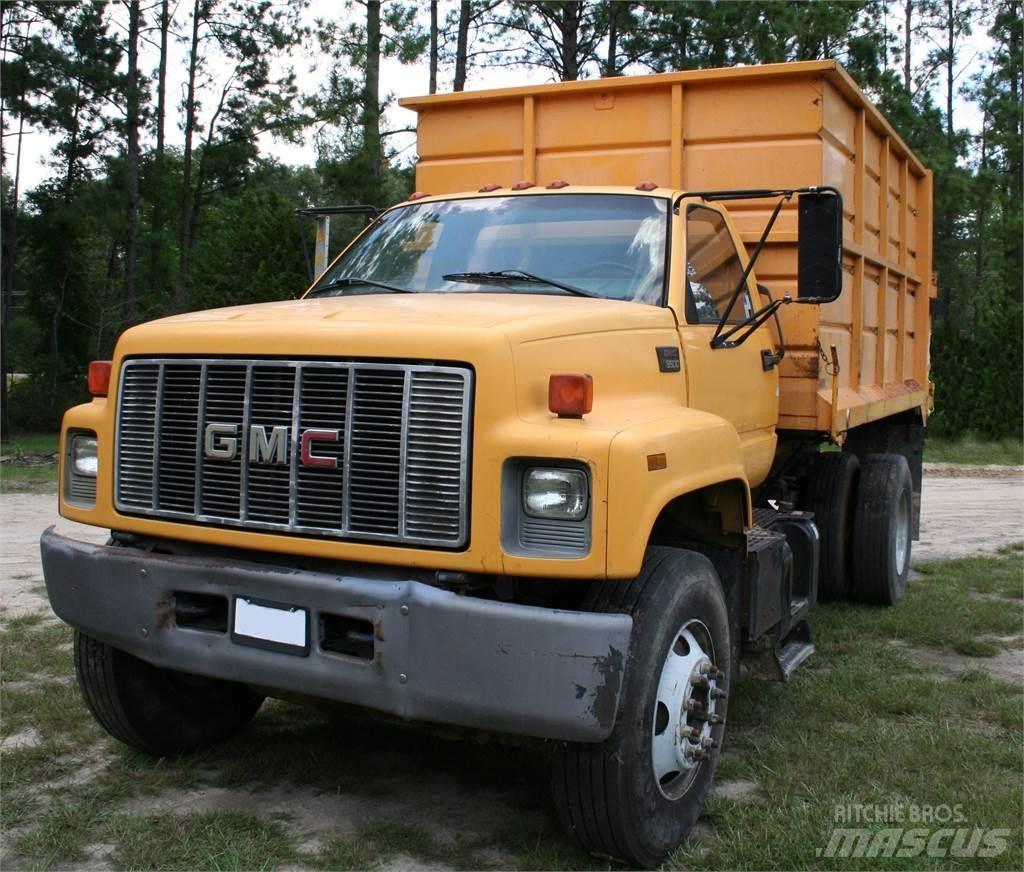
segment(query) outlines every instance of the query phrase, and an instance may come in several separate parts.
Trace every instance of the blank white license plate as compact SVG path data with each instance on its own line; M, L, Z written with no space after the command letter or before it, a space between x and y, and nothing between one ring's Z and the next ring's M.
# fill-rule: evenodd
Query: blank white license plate
M283 647L295 650L296 654L308 649L308 615L306 609L284 605L269 604L238 596L235 601L235 612L233 632L236 641L271 648Z

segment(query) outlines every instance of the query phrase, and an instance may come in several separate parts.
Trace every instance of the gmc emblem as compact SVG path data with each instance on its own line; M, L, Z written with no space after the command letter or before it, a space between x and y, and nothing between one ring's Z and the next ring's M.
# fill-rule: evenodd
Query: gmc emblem
M248 461L254 464L287 465L289 461L289 427L251 425L248 434ZM239 452L239 424L208 423L204 431L204 456L210 459L231 461L237 459ZM309 428L302 431L299 436L299 458L302 465L307 467L336 468L338 463L336 458L314 453L314 443L338 443L340 439L340 430Z

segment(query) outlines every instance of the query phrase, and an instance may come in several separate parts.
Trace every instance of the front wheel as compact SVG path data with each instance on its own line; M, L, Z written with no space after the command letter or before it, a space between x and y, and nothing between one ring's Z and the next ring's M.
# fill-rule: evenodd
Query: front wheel
M191 751L213 744L238 732L254 717L264 698L238 683L200 677L154 666L107 644L76 631L74 639L75 668L81 693L94 718L113 737L144 752L165 756Z
M552 778L553 795L562 823L584 849L646 867L655 867L686 837L696 821L716 770L723 737L731 663L727 606L715 569L705 556L676 548L650 548L639 576L631 581L609 581L596 586L588 606L594 611L629 613L634 622L617 719L611 736L601 744L565 743L556 750Z

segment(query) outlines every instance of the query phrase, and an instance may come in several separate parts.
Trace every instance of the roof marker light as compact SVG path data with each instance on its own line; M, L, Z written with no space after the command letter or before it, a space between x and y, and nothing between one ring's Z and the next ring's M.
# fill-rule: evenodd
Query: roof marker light
M659 186L655 181L645 180L638 183L635 187L636 190L645 191L651 191L655 190Z
M430 196L429 192L417 191L407 196L407 201L412 201L424 198Z
M511 189L516 191L529 189L535 186L535 182L523 180L516 183L511 186Z
M554 180L545 187L548 189L559 189L564 188L569 186L569 182L565 180Z
M478 189L478 192L483 193L493 192L494 191L500 189L501 186L495 183L489 183Z

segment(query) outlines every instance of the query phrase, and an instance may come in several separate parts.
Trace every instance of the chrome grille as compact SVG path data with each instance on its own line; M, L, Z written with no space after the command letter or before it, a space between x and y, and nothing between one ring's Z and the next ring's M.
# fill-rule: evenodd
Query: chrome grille
M115 493L118 511L196 522L313 535L454 547L465 544L467 529L468 452L472 372L466 368L434 365L318 361L138 359L123 364L119 387ZM300 434L312 429L326 431L332 436L315 442L315 459L333 461L333 465L303 465ZM208 425L218 425L222 445L235 440L231 457L208 456L203 439ZM262 450L250 458L250 440L262 441ZM280 454L275 440L286 427Z

